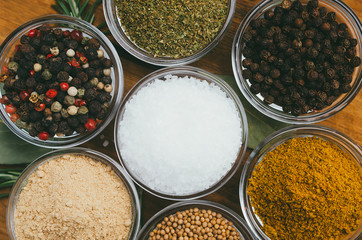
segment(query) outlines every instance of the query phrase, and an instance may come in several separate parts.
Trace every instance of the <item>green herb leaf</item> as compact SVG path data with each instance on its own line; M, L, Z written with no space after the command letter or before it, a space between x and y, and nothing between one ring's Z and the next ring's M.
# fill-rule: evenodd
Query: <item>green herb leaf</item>
M288 126L288 124L277 121L266 116L261 113L250 104L245 98L240 91L236 82L233 76L225 75L219 75L219 77L223 79L226 83L230 85L239 97L242 103L246 113L249 127L248 142L248 147L253 149L263 140L269 135L274 132L284 127Z
M9 195L9 193L1 193L0 195L0 199L5 198L7 198Z
M90 5L89 0L83 0L85 1L77 0L55 0L56 4L51 5L52 8L61 13L66 15L71 16L82 19L92 24L95 18L95 16L94 12L97 6L101 4L103 0L96 0L91 4Z
M38 157L50 151L50 149L41 148L26 142L18 137L8 129L6 125L0 122L0 152L2 157L0 157L0 164L21 164L28 163L34 160ZM9 168L4 170L9 171Z

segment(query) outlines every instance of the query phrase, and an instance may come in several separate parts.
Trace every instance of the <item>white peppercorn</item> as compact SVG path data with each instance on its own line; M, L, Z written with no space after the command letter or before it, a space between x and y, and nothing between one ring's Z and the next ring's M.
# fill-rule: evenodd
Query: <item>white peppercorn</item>
M104 87L104 91L110 93L108 92L112 92L113 88L111 84L106 84Z
M72 96L76 96L78 92L77 88L73 86L71 86L67 91L68 95Z
M103 69L103 74L106 76L110 76L111 74L111 69L110 68L107 68Z
M37 72L41 71L42 67L42 65L38 63L35 63L33 67L35 72Z
M67 56L70 57L74 57L75 55L75 51L72 49L68 49L66 53Z
M89 63L88 62L84 64L82 66L83 69L89 68Z
M64 133L56 133L56 136L59 137L64 137Z
M78 111L77 107L73 105L72 105L68 107L67 110L68 114L71 115L76 115Z
M104 84L101 82L100 81L97 85L97 88L101 90L104 88Z
M103 58L104 57L104 53L103 50L99 49L97 51L97 57L99 58Z

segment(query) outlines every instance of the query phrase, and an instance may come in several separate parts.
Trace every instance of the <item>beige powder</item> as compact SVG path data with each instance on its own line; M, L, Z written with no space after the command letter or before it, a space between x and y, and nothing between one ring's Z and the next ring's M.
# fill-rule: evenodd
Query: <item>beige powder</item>
M115 239L119 240L126 239L130 230L131 222L131 204L130 197L123 183L108 166L83 155L68 154L47 162L40 166L29 178L28 183L21 192L15 209L15 232L18 240L33 239L44 239L48 240L55 239L105 239L110 240Z

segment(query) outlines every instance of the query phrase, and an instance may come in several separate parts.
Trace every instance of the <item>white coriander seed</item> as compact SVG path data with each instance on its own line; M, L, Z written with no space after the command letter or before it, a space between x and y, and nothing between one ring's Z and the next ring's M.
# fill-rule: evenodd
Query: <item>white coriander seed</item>
M74 57L75 55L75 51L72 49L68 49L66 53L67 56L70 57Z
M68 95L73 96L73 97L77 95L78 91L76 87L72 86L70 87L69 87L67 91Z

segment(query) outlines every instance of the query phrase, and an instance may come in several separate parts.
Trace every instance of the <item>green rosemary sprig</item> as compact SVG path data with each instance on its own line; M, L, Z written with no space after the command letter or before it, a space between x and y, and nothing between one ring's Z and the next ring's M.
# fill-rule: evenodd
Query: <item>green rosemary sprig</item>
M89 0L55 0L56 4L51 5L53 9L54 9L60 13L70 16L82 19L92 24L94 20L95 16L94 12L97 6L101 4L103 0L96 0L91 4L90 5Z
M13 168L11 169L0 169L0 189L7 188L11 188L21 174L21 172L24 170L21 168ZM1 193L0 195L0 199L3 198L5 198L9 196L9 193Z

